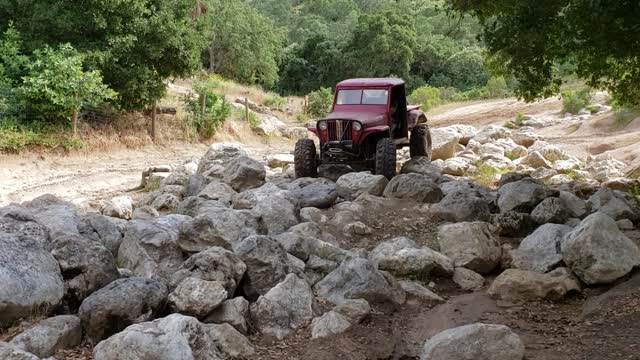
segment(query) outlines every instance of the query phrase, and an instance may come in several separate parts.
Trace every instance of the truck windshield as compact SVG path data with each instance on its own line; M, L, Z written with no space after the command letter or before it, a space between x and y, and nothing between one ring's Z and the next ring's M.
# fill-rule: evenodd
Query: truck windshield
M388 101L388 89L350 89L348 90L339 90L336 103L338 105L385 105Z

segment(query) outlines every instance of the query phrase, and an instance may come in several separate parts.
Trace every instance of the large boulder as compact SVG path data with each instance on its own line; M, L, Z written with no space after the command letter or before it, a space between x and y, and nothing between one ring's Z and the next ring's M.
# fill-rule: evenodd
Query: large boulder
M400 305L404 303L406 299L406 295L395 278L387 272L378 270L376 265L371 261L361 258L352 258L346 260L336 269L319 282L315 284L314 288L317 294L335 304L339 304L349 299L356 299L361 298L373 303L388 303Z
M206 328L209 334L218 344L225 358L230 359L250 359L254 357L255 353L255 348L247 338L229 324L224 323L222 324L212 324L207 326Z
M128 327L123 331L99 343L94 349L93 355L95 360L121 360L125 359L146 360L224 360L219 340L210 333L209 325L201 324L197 319L179 314L173 314L167 317L150 322L135 324Z
M453 191L448 192L442 200L431 207L432 212L443 220L453 222L476 221L489 221L491 213L491 202L484 197L479 191L472 189L463 189L465 190Z
M27 209L15 204L12 204L0 209L0 232L7 234L12 234L20 238L29 238L47 248L49 244L49 233L46 227L36 222L34 215Z
M89 213L81 217L81 223L80 227L82 236L92 239L100 243L111 252L113 256L117 256L119 248L122 242L124 234L124 231L128 225L128 222L124 220L93 213Z
M222 247L228 249L243 238L257 233L258 226L258 221L254 214L246 210L240 210L225 208L214 208L206 213L184 222L181 227L177 241L177 245L183 250L187 252L197 252L204 251L211 247L216 246Z
M59 237L54 241L51 253L59 265L64 279L65 293L65 304L73 311L78 308L83 300L93 292L105 286L120 277L112 253L99 243L80 236L67 235Z
M568 208L563 200L559 198L546 198L535 207L531 214L532 219L539 224L555 223L556 224L564 224L569 219L573 217L573 212Z
M445 160L455 156L457 146L462 138L462 135L454 129L444 128L435 128L431 129L432 147L432 160L440 159Z
M390 181L384 190L383 195L388 198L409 199L420 202L431 203L436 203L443 199L444 195L440 187L427 176L413 173L409 174L402 174L395 177Z
M376 196L381 196L389 181L382 175L374 175L369 172L355 172L343 175L336 181L336 186L339 196L347 200L353 200L364 193Z
M397 275L428 275L432 272L442 275L451 275L453 272L453 261L447 257L427 247L420 247L414 241L404 237L399 237L381 243L369 253L369 259L381 269Z
M461 267L457 267L454 271L452 279L461 289L468 291L474 291L478 290L484 286L485 280L483 276L471 270Z
M607 215L615 220L628 219L632 220L634 223L640 221L640 202L630 194L609 189L600 189L589 198L588 202L594 212L599 212Z
M495 125L489 125L477 133L472 139L473 141L477 141L478 143L483 144L494 141L500 139L504 139L511 138L512 134L510 130L501 126Z
M562 261L562 255L560 251L560 245L564 237L572 228L566 225L552 224L545 224L540 227L534 232L523 240L517 249L511 252L512 266L518 269L543 273L545 273L557 267Z
M305 261L311 256L315 255L320 258L338 262L343 260L348 255L347 251L331 243L335 242L335 238L325 231L317 224L308 222L296 225L292 227L286 232L275 236L274 239L289 253Z
M211 145L206 153L202 158L198 166L197 173L208 175L214 172L221 172L221 169L234 159L241 156L247 156L247 152L244 150L243 145L236 143L216 143Z
M491 217L491 223L499 228L499 233L501 236L514 237L525 237L535 229L537 225L530 215L525 213L521 213L514 211L509 211L504 213L492 214Z
M167 287L160 281L136 277L117 280L97 291L84 300L79 309L78 315L82 322L86 338L96 343L124 329L129 325L152 320L162 312L168 295Z
M283 190L271 183L268 183L259 188L246 191L233 198L233 207L236 209L249 209L256 216L266 229L269 235L275 235L284 232L292 226L298 224L297 200L290 191Z
M589 285L610 283L628 274L632 269L640 264L640 249L618 229L615 221L603 213L595 213L584 219L579 225L566 235L561 244L562 258L569 268L584 282Z
M515 303L544 299L559 299L571 292L580 291L579 281L572 276L565 268L558 268L548 273L544 274L536 272L514 269L508 269L498 276L494 281L488 291L489 295L499 300Z
M349 300L337 306L332 310L319 317L314 318L311 324L311 328L312 338L319 338L342 333L347 330L353 325L362 321L371 311L369 304L364 299L357 299L355 300Z
M230 206L228 204L218 200L209 200L195 196L192 196L185 199L178 204L175 212L178 214L194 217L213 211L214 212L219 208L227 208Z
M272 238L265 236L250 236L238 243L233 249L235 254L246 264L247 268L242 286L244 294L250 299L254 299L261 295L265 294L273 287L284 279L289 272L289 263L286 252L282 246Z
M299 178L290 183L286 187L298 201L298 206L301 208L311 207L324 209L332 206L338 198L338 193L336 184L329 180L321 178Z
M215 181L210 183L204 188L199 192L197 196L206 200L214 200L224 203L222 204L230 205L233 198L237 193L231 186L225 183Z
M228 293L233 294L243 277L247 267L237 255L230 251L219 247L212 247L204 251L195 254L188 258L179 268L172 277L169 286L171 290L175 288L181 282L185 279L190 277L202 279L208 281L216 281L221 282Z
M466 146L470 140L478 134L479 130L475 127L471 125L455 124L457 125L452 125L445 128L447 129L455 131L459 134L460 138L459 143Z
M501 212L513 211L529 213L541 202L548 197L559 196L559 191L549 189L532 179L526 178L518 181L508 183L500 187L498 191L498 206Z
M426 157L418 156L420 157L414 157L404 163L401 169L401 174L409 174L414 173L424 175L430 178L432 181L437 182L440 180L442 173L442 168L434 164Z
M131 219L133 214L133 201L130 196L120 196L111 199L102 209L102 213L107 216L114 217L122 219Z
M590 204L580 198L574 194L570 192L566 191L560 191L559 197L562 201L569 212L571 217L581 219L588 215L591 210Z
M290 332L302 326L308 321L312 319L317 310L314 295L312 290L308 283L294 274L289 274L282 282L278 284L257 300L250 308L252 317L256 327L261 333L273 336L279 339L286 337Z
M8 343L0 341L0 358L6 360L40 360L40 358L28 352L18 348Z
M266 171L263 165L257 160L244 156L239 156L229 162L226 166L223 172L223 181L231 186L235 190L239 192L254 188L260 187L265 183Z
M43 358L49 357L59 350L73 348L81 344L82 336L82 328L80 319L72 315L61 315L54 317L42 320L32 327L13 338L9 343L13 346Z
M522 360L524 356L525 346L518 336L508 326L476 323L446 330L437 334L427 341L423 348L420 360L459 360L463 359L484 360Z
M220 324L227 323L234 327L239 332L246 335L249 329L247 320L249 316L249 303L244 297L237 297L226 301L225 301L205 318L202 322Z
M129 222L123 241L119 249L117 261L119 266L129 269L137 276L149 278L157 278L168 281L184 260L184 256L177 242L181 225L192 218L182 215L170 215L156 218L150 221L142 220L134 220Z
M489 223L481 222L461 222L463 223L446 224L439 227L437 237L441 252L448 257L453 260L456 267L464 267L482 274L490 273L500 262L501 254L501 249L497 235L497 228Z
M223 303L228 298L228 294L222 281L209 281L194 277L188 277L181 281L173 292L168 296L168 302L172 310L179 313L200 318L204 318Z
M0 285L0 327L4 327L21 318L35 313L44 306L54 309L61 301L64 294L64 283L60 268L54 257L44 249L40 240L25 236L19 237L13 234L0 233Z

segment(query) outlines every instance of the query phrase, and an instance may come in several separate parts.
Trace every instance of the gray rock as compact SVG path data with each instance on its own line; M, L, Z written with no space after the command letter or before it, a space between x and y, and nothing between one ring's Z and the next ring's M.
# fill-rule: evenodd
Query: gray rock
M206 177L201 174L195 174L190 176L188 180L184 186L184 196L187 197L195 196L201 192L209 183L211 179Z
M245 210L239 210L224 208L215 208L206 213L189 220L182 224L178 239L177 244L181 249L187 252L197 252L204 251L213 246L217 246L229 249L243 238L257 233L258 226L258 222L255 216L251 213Z
M179 268L172 277L169 286L172 291L180 282L189 277L199 278L208 281L215 281L222 282L227 292L232 295L235 291L241 280L247 268L247 266L231 251L218 247L212 247L202 252L197 253L188 258Z
M498 206L501 212L515 211L528 213L534 209L538 204L548 197L555 197L559 195L558 191L549 189L535 181L531 179L525 179L506 184L498 189Z
M356 299L361 298L373 303L389 303L401 305L405 302L406 296L400 285L393 276L386 272L378 270L374 263L362 258L352 258L345 261L336 269L315 285L314 288L318 295L330 301L335 304L339 304L348 299Z
M629 231L634 229L634 225L632 221L628 219L623 219L616 221L616 223L618 227L621 231Z
M80 345L82 338L82 329L80 319L72 315L61 315L40 321L35 326L30 328L12 339L10 344L19 349L21 349L42 358L52 356L57 351L72 348Z
M320 178L316 179L308 178L299 178L288 184L287 189L292 192L292 195L298 199L298 204L300 208L310 207L323 209L331 207L334 204L338 197L338 193L336 184L328 180Z
M184 260L184 256L177 242L181 225L192 218L182 215L169 215L154 219L150 221L136 220L130 221L118 253L118 265L129 269L137 276L149 278L158 278L168 282Z
M590 318L599 315L615 306L618 300L631 296L635 299L637 296L638 289L640 288L640 273L636 273L629 279L617 285L603 293L597 296L589 298L582 306L582 312L581 316L584 318Z
M407 304L412 305L421 305L425 303L442 303L446 301L443 298L439 296L419 283L415 281L407 280L400 280L399 283L402 289L405 291L407 300L406 299Z
M517 249L511 252L512 262L512 266L518 269L543 273L545 273L559 266L562 261L562 255L560 249L561 244L564 237L572 228L566 225L550 224L545 224L540 227L533 233L527 237L522 241Z
M78 315L82 322L86 338L95 343L121 331L129 325L152 320L162 312L168 295L167 287L160 281L136 277L117 280L97 291L84 300L78 311Z
M579 281L572 276L565 268L558 268L548 273L544 274L536 272L514 269L509 269L505 271L496 278L489 289L488 294L496 299L513 303L518 303L535 300L546 299L559 299L572 292L581 291Z
M628 219L634 222L634 223L640 221L640 205L637 199L630 194L609 189L600 189L589 198L588 202L594 212L599 212L607 215L615 220Z
M411 174L402 174L393 178L386 187L384 191L384 196L389 198L410 199L419 202L432 203L436 203L444 198L444 194L436 183L431 180L428 176L413 173Z
M554 223L559 224L564 224L568 219L572 217L572 213L571 212L560 198L547 198L538 204L531 214L533 220L540 224Z
M379 269L384 270L396 275L428 275L433 272L440 275L451 275L454 269L453 265L453 261L444 255L427 247L420 247L414 241L404 237L399 237L381 243L373 249L369 255L369 260L376 265Z
M244 294L251 300L265 294L273 287L284 279L289 272L289 263L286 252L279 243L267 236L250 236L243 240L234 247L235 254L246 264L247 268L242 286Z
M581 219L590 213L590 205L585 201L581 199L572 193L567 191L560 191L559 197L562 201L570 213L571 217Z
M248 324L247 320L249 316L249 302L241 296L225 301L205 318L202 322L209 323L213 323L218 324L227 323L235 328L239 332L246 335L248 331Z
M64 294L64 285L60 267L54 258L43 247L39 239L32 239L27 236L20 238L11 234L0 233L0 283L4 285L0 286L0 327L4 327L14 321L37 312L43 306L53 308L59 304Z
M312 319L316 310L315 299L311 288L307 282L299 278L294 274L289 274L282 282L278 284L257 300L257 302L251 305L251 313L255 323L256 328L263 334L274 336L279 339L286 337L291 331L303 326L308 321Z
M188 277L179 283L174 291L168 296L168 303L174 311L180 313L198 318L204 318L219 306L228 298L228 294L222 282L218 281L209 281L194 277Z
M535 228L537 226L531 215L514 211L508 211L508 212L491 215L491 223L499 228L499 233L501 236L514 237L524 237L531 233Z
M199 192L197 196L206 200L215 200L230 205L233 198L237 193L232 187L224 183L220 182L211 182L201 191Z
M209 331L208 325L202 324L194 318L178 314L173 314L167 317L150 322L135 324L128 327L123 331L99 343L94 349L94 360L121 360L125 359L148 360L220 360L224 359L219 342Z
M4 360L40 360L40 358L30 353L15 347L8 343L4 342L0 342L0 358Z
M530 178L530 175L520 173L516 172L508 172L508 173L501 175L500 180L498 184L499 188L507 184L528 178Z
M14 235L21 239L24 238L28 238L40 244L45 248L49 248L49 233L46 227L37 223L32 213L28 210L18 205L13 204L0 209L0 232Z
M327 164L323 164L318 167L318 173L319 177L327 179L331 181L336 182L340 177L353 171L353 169L347 165Z
M228 358L239 358L250 359L255 353L255 348L247 338L230 325L225 323L223 324L216 324L208 325L206 328L209 334L216 342L224 355Z
M236 209L250 209L252 214L254 214L264 226L269 235L276 235L284 232L293 226L299 223L297 213L297 200L291 192L279 188L271 183L268 183L259 188L246 191L233 198L233 207Z
M610 283L627 274L635 267L640 265L640 251L636 245L619 230L614 220L602 213L598 212L587 217L574 229L566 235L561 245L562 257L567 266L584 282L589 285Z
M119 273L117 269L113 255L100 243L79 236L68 235L58 237L53 244L52 254L60 266L64 280L65 294L64 299L67 306L73 311L78 308L83 300L92 293L119 278Z
M508 326L476 323L446 330L437 334L427 341L423 348L420 360L458 360L462 359L485 360L522 360L524 356L525 346L518 336Z
M159 212L155 209L149 206L141 206L143 207L136 208L133 212L132 219L137 220L151 220L160 216Z
M368 303L362 299L357 299L353 300L348 300L337 306L332 310L319 317L313 319L311 324L312 338L319 338L341 333L347 330L353 325L361 322L364 318L370 314L371 309Z
M63 201L52 195L47 194L36 198L29 202L22 204L29 210L36 222L46 228L51 240L55 240L57 237L67 235L79 235L78 229L80 222L75 206L73 204Z
M401 174L407 174L414 173L422 175L429 177L433 181L438 183L441 178L442 168L437 166L433 164L425 157L414 157L403 164L401 170Z
M490 273L500 262L501 255L501 251L497 236L497 231L496 227L488 223L480 222L462 222L464 223L446 224L439 227L437 237L441 252L448 257L453 260L456 267L464 267L482 274Z
M383 175L374 175L369 172L355 172L343 175L336 181L336 188L339 196L347 200L354 200L359 196L364 193L376 196L381 196L389 181Z
M223 173L223 181L231 186L236 191L240 192L262 186L265 182L266 172L263 165L258 161L246 156L239 156L232 160L227 164Z
M471 270L459 267L454 270L453 276L453 280L462 290L469 291L475 291L479 290L484 286L485 280L483 276Z
M330 234L326 233L315 223L302 223L290 228L287 232L275 236L274 239L289 253L305 261L312 255L314 255L320 258L338 262L342 261L348 254L348 252L330 243L336 240Z
M117 256L119 248L123 239L123 231L128 226L128 222L124 220L91 213L93 214L87 214L81 217L81 232L82 236L90 238L99 242L112 253L113 256Z
M491 216L490 205L488 201L484 199L480 193L474 190L469 191L453 191L448 193L439 203L435 204L431 207L431 211L443 220L453 222L476 221L489 221Z
M216 212L220 208L228 208L230 204L215 200L207 200L203 198L193 196L185 199L179 203L176 209L177 214L185 215L193 217L211 212Z
M198 174L206 174L216 170L216 168L226 166L229 162L238 157L248 155L243 146L243 145L236 143L216 143L211 145L206 153L202 158L199 163L197 171Z
M102 209L102 214L108 216L127 220L132 218L133 210L133 202L130 196L120 196L112 198Z

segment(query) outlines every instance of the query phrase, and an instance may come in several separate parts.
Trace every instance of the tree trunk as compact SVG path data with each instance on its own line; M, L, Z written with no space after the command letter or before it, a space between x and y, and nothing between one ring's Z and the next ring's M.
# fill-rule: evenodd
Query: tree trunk
M208 50L209 52L209 71L212 73L216 72L215 71L215 48L214 50L213 46L210 46Z
M151 136L154 142L155 142L156 138L156 103L154 102L153 106L152 104L151 121Z
M203 117L206 111L206 94L202 93L204 94L200 94L199 98L200 102L200 108L201 114Z
M73 133L74 138L77 138L78 136L77 128L78 116L78 111L76 110L74 110L72 114Z

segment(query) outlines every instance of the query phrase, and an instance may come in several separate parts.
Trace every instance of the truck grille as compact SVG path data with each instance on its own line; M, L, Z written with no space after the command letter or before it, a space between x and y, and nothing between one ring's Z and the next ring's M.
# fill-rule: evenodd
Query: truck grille
M339 141L352 140L352 122L348 120L327 120L328 134L328 141Z

